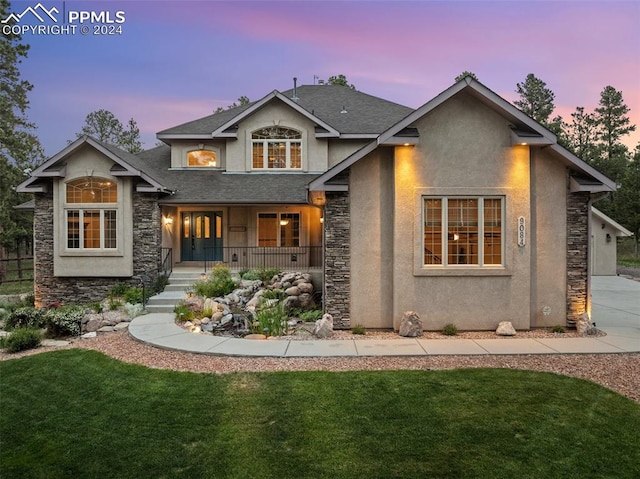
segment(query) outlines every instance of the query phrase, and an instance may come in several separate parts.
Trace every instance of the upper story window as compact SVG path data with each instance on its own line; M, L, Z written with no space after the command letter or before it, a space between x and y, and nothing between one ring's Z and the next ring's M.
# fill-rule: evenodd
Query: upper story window
M256 130L252 135L252 169L302 169L301 144L302 136L301 132L293 129L277 126L273 126Z
M423 208L424 228L423 233L424 265L447 267L471 266L487 267L503 265L504 233L504 202L502 197L423 197Z
M65 207L66 229L66 241L67 249L80 250L113 249L117 248L117 184L113 181L101 178L87 177L71 181L66 186L66 203Z
M201 149L199 150L189 151L187 154L187 167L205 167L214 168L218 166L217 161L217 155L215 151L205 150Z

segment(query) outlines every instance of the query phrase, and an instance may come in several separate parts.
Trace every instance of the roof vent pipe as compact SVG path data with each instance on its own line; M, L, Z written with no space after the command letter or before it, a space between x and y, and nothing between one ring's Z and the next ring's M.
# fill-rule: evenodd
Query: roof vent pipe
M299 98L297 95L297 77L293 77L294 88L293 89L293 95L292 100L295 101L299 100Z

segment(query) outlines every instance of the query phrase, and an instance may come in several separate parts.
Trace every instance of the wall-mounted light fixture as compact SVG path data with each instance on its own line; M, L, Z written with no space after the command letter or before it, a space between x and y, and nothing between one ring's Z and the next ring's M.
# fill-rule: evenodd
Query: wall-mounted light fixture
M612 241L612 238L610 234L608 232L606 235L606 242L608 243Z
M171 226L173 223L173 217L169 216L164 216L163 219L165 226Z
M320 223L324 223L324 217L320 217Z
M605 229L605 225L606 227L605 223L602 223L601 225L601 229Z
M289 220L283 219L279 221L281 226L286 226L289 222Z

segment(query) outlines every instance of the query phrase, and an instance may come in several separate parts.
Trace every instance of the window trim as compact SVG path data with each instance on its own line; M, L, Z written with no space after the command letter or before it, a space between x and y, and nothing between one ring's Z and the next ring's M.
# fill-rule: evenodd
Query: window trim
M280 125L272 126L274 125L255 129L249 133L249 142L250 146L249 151L250 165L251 171L270 172L279 172L288 171L299 172L304 171L304 156L303 152L304 136L304 132L296 128ZM280 144L285 143L285 167L269 167L269 144ZM257 132L272 128L280 128L290 130L299 134L301 138L285 138L281 137L265 138L254 138ZM292 144L299 145L300 167L291 167L291 160ZM258 167L254 166L254 150L257 145L262 145L262 167Z
M437 187L433 188L415 188L414 253L414 265L413 270L414 276L512 276L511 265L513 250L510 246L509 239L513 229L509 219L514 217L515 212L511 210L513 206L509 200L511 188L461 188L457 191L447 188ZM424 201L429 198L470 198L494 198L501 199L501 212L502 216L501 227L502 240L501 247L501 264L478 265L472 264L445 265L447 261L443 259L443 264L424 264L424 239L425 217ZM447 231L443 227L442 232L444 241L443 245L447 244L445 239Z
M99 177L78 177L64 183L61 193L61 197L63 202L61 227L63 231L64 242L61 254L66 255L78 255L103 256L120 255L122 237L122 211L120 199L123 192L122 185L118 180ZM111 182L115 189L115 202L68 202L68 186L81 180L87 180L92 181L99 180ZM84 224L85 213L90 211L99 212L99 232L100 246L96 248L86 247L84 239L84 228L80 226ZM105 222L106 211L115 213L115 222L114 227L115 247L105 247L107 240ZM78 232L77 237L78 247L70 247L69 242L71 237L69 227L69 216L70 212L77 212L78 218Z
M210 147L206 145L202 147L196 147L186 150L184 154L184 167L190 170L195 169L212 170L221 168L220 162L220 152L218 148ZM215 166L195 166L189 165L189 154L194 152L198 152L200 151L209 152L215 155Z
M266 248L293 248L300 247L302 243L302 222L303 216L300 211L261 211L256 213L256 246ZM277 229L276 238L276 246L264 246L260 245L260 215L276 215L276 225ZM282 229L283 225L281 223L283 215L298 215L298 230L297 245L287 246L282 246Z

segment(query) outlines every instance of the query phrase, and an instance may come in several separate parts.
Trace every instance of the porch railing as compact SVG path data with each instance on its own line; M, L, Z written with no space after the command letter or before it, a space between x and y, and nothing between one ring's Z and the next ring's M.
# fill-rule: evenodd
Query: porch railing
M161 266L160 273L165 276L169 276L171 274L173 265L172 248L166 248L162 247L162 262Z
M215 263L222 263L234 269L273 268L284 270L297 270L316 269L322 267L322 246L300 246L298 247L215 247L205 248L205 255L204 268L206 273Z

